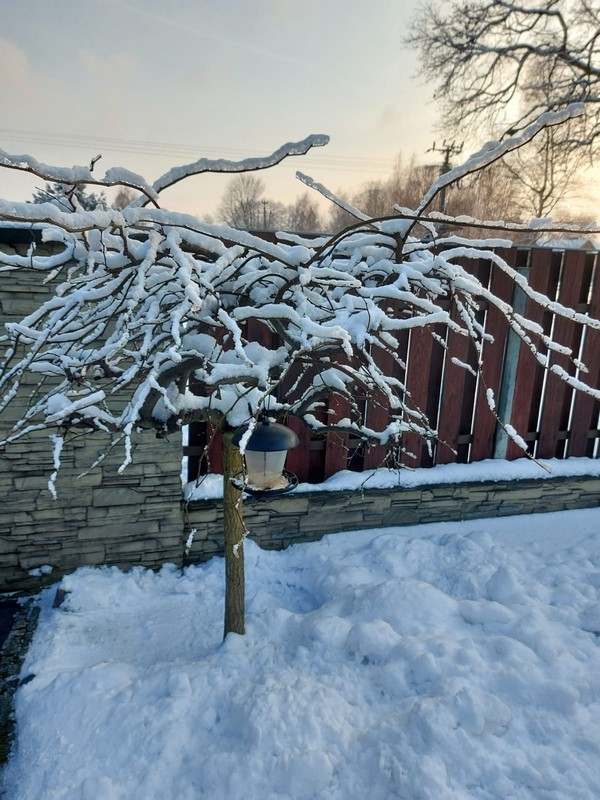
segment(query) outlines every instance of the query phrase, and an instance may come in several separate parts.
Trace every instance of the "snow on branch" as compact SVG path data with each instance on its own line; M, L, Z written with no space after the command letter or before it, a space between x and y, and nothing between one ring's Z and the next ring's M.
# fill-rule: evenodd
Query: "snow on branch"
M192 163L172 168L151 185L141 176L121 167L110 168L102 178L93 174L93 169L100 156L92 160L90 166L58 167L44 164L28 154L12 155L0 149L0 167L31 173L48 182L72 186L83 185L92 185L109 187L120 186L129 188L141 193L141 197L132 203L133 206L144 206L151 203L157 206L159 193L186 178L204 173L235 173L261 170L275 166L288 157L306 154L310 149L327 145L330 137L323 135L313 134L300 141L286 143L268 156L244 159L240 161L202 158ZM13 218L5 215L5 219Z
M236 173L263 170L276 165L288 157L306 154L310 149L327 145L329 141L329 136L314 134L298 142L285 143L270 155L265 157L250 158L239 161L232 161L224 159L211 159L201 158L195 162L170 169L154 183L153 188L156 194L186 178L207 172L218 173ZM148 200L141 200L144 205Z
M472 155L463 163L443 174L433 183L422 199L417 213L424 211L442 191L460 180L481 170L510 153L522 147L545 129L560 125L583 114L585 106L581 103L575 103L560 111L548 111L542 114L523 131L500 142L488 142L478 151Z
M91 170L99 158L93 159L90 166L58 167L47 165L26 154L20 155L11 155L0 148L0 167L30 173L50 183L58 183L73 186L81 185L116 186L127 187L143 193L148 201L156 202L157 194L144 178L128 170L121 168L112 168L107 171L103 178L96 177Z
M487 259L522 288L531 302L588 330L600 328L600 322L535 293L495 249L499 240L467 240L455 234L435 243L408 237L407 230L414 220L438 219L419 210L372 221L357 211L358 223L325 242L297 237L268 242L241 230L205 223L191 216L150 208L64 213L53 205L13 204L0 200L0 218L21 222L46 223L46 238L63 244L69 263L43 251L17 257L0 253L0 269L25 270L65 268L47 297L23 319L9 321L0 340L0 409L19 404L19 419L4 437L5 443L45 427L56 432L55 462L69 432L100 430L120 436L129 462L131 433L139 428L152 428L163 436L196 419L234 427L246 424L262 411L297 414L317 430L340 430L389 447L397 447L410 432L432 441L438 435L433 424L414 402L401 376L404 367L398 354L399 337L427 331L446 348L449 332L470 340L475 359L455 359L455 365L480 373L490 339L479 320L482 306L494 307L539 363L549 366L549 353L561 356L561 366L551 365L555 374L574 388L600 400L599 387L585 381L585 370L577 355L552 340L468 271L469 260ZM501 146L487 147L451 177L470 173L498 156ZM387 408L379 428L366 419L355 396L358 390L367 403ZM323 137L310 137L297 145L284 145L269 160L323 143ZM326 413L330 398L342 400L348 410L340 419ZM245 162L251 168L264 168L264 158ZM21 402L28 381L28 402Z
M316 190L329 201L334 203L354 217L358 220L363 221L369 221L369 216L355 207L351 204L339 197L329 190L322 184L313 180L310 176L306 175L299 171L296 171L296 178L310 188Z

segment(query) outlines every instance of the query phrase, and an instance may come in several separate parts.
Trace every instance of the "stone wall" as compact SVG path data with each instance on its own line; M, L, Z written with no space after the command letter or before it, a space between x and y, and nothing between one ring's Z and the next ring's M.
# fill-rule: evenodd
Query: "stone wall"
M244 518L250 535L262 548L279 549L295 543L314 541L329 533L342 531L435 522L596 507L600 505L600 477L561 478L511 482L489 482L433 485L407 489L402 488L378 490L297 493L270 499L248 498L244 505ZM188 561L192 563L202 561L222 552L222 509L220 500L191 501L187 506L187 531L196 528Z
M81 565L113 564L125 568L135 564L157 567L168 561L181 563L183 548L181 509L181 442L179 436L158 440L150 430L136 439L133 463L119 476L118 469L124 458L123 448L116 447L98 467L85 474L111 441L103 434L80 437L66 444L61 455L61 467L56 484L58 496L55 501L48 489L48 481L53 470L52 445L47 431L39 431L0 449L0 591L35 590ZM15 270L2 273L0 283L0 316L3 321L16 320L33 311L50 292L40 272ZM31 236L27 231L8 231L0 229L0 247L9 252L25 252ZM27 399L24 392L19 403L12 403L0 416L0 439L4 436L26 407ZM52 572L29 575L43 565L53 567Z

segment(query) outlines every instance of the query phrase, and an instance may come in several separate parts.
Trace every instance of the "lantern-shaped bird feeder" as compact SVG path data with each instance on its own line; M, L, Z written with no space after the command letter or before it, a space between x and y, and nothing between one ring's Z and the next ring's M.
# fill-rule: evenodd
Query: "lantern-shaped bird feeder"
M251 494L264 496L284 493L294 489L298 482L296 476L284 469L287 452L299 444L298 435L287 426L270 421L267 417L263 417L258 423L245 446L246 479L239 488ZM247 426L238 431L233 438L233 444L238 446L247 430ZM240 482L237 477L233 480L237 486Z

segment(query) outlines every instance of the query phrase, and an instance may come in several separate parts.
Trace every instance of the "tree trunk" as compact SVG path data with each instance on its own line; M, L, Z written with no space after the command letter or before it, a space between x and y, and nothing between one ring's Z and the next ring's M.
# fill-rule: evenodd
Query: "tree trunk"
M224 540L226 578L224 636L231 632L245 634L245 586L243 540L245 529L242 508L242 492L233 485L230 479L236 474L242 472L243 463L239 448L232 444L233 429L222 430L223 484Z

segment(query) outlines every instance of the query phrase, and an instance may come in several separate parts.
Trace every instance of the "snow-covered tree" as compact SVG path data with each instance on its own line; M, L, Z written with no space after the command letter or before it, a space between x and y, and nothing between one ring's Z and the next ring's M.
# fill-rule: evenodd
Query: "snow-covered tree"
M152 184L122 168L95 179L85 167L55 168L0 152L0 166L36 172L47 180L112 186L118 183L140 193L141 199L123 209L67 212L50 203L35 205L0 201L0 221L41 224L44 239L63 245L57 254L0 254L0 271L18 268L40 271L40 279L54 279L55 294L23 320L6 324L0 372L0 409L21 401L19 391L24 375L41 377L4 444L8 445L40 427L54 430L55 453L77 432L109 431L124 445L123 470L131 460L131 435L137 429L152 429L163 436L194 420L208 420L221 429L224 450L226 519L225 546L227 568L226 631L244 631L242 495L228 479L242 468L239 450L232 445L233 431L248 424L250 434L261 415L295 414L316 431L340 430L399 451L410 432L431 440L437 436L425 413L415 405L403 381L396 337L406 329L421 328L435 335L443 327L472 341L479 369L484 357L485 334L476 314L482 301L496 308L536 358L574 387L600 397L600 391L586 384L581 363L571 372L552 360L553 351L567 356L565 348L547 339L541 330L496 297L464 268L465 261L486 257L512 277L534 302L547 303L492 248L508 242L436 237L435 222L453 220L424 212L444 187L473 174L564 117L548 115L517 138L488 146L433 184L415 211L403 209L374 220L299 173L299 179L342 205L356 224L329 239L305 240L294 234L272 243L232 227L209 224L159 207L161 191L185 177L208 171L236 172L261 169L325 143L326 137L315 136L282 147L270 157L239 162L202 160L170 171ZM390 413L379 428L368 425L356 400L357 391L371 403L385 404ZM586 326L600 327L599 322L553 302L552 310ZM411 235L417 221L431 231L429 243ZM326 402L333 398L344 411L336 416L328 415ZM503 223L472 223L495 229Z

